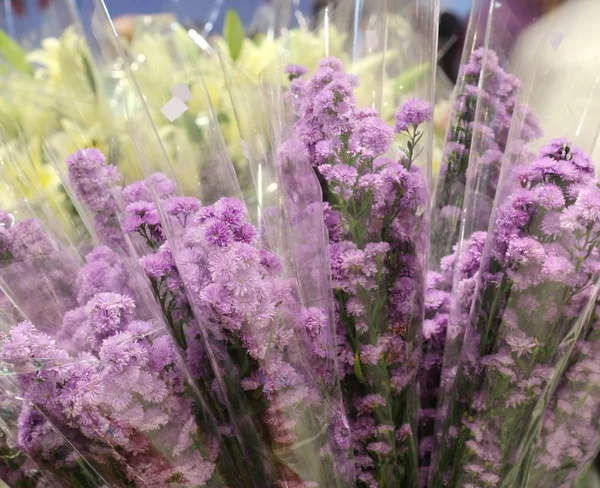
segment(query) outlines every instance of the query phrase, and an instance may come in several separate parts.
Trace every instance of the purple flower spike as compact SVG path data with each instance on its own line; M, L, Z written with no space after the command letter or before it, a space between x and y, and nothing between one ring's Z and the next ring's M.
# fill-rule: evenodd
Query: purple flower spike
M111 198L111 187L121 179L116 167L108 165L102 152L95 148L90 149L80 150L69 156L66 161L69 179L75 190L76 194L89 208L92 212L99 212L105 209L108 202Z
M433 106L427 101L413 98L408 101L400 108L395 117L396 121L395 128L396 133L405 132L411 127L416 127L423 123L431 120L433 115Z
M286 74L290 75L290 79L298 78L303 76L308 73L308 69L306 67L299 65L292 64L287 66L286 66L285 70Z

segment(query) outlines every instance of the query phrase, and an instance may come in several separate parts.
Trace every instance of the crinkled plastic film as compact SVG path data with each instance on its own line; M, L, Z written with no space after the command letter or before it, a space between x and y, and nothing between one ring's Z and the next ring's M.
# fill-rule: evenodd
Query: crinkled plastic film
M444 156L432 207L431 268L438 271L441 258L451 254L459 237L468 173L478 171L478 179L499 180L499 161L491 161L489 170L484 172L471 162L472 146L484 144L483 138L492 136L483 127L487 126L496 130L491 142L497 142L499 153L503 153L512 117L513 102L519 81L511 76L509 68L510 60L506 45L509 29L516 21L509 7L503 3L486 0L475 0L473 4L458 80L454 93L453 109L444 147ZM483 192L491 196L487 199L480 198L477 203L486 207L484 214L490 215L495 189L491 187ZM478 227L487 229L487 219L484 215ZM485 188L486 182L481 181L480 185ZM476 161L481 160L481 153Z
M120 59L115 72L117 78L133 75L142 94L149 114L169 159L178 183L186 194L197 193L201 188L205 201L214 201L231 190L218 186L218 179L231 179L231 175L210 175L216 171L223 171L230 166L223 163L219 158L227 152L222 134L214 131L220 126L225 130L230 145L239 139L234 121L225 114L217 114L210 96L220 95L217 101L221 104L226 96L224 83L220 86L207 86L201 72L203 66L219 67L218 56L200 34L193 30L187 31L170 17L155 16L136 18L133 41L123 48L125 55ZM235 166L240 178L240 186L248 199L252 192L246 192L246 188L251 185L249 172L243 154L243 150L236 145ZM133 96L125 90L117 90L116 97L123 104L131 103L130 111L141 110Z
M209 305L208 295L200 294L192 275L185 274L202 262L189 262L191 252L209 259L230 255L233 249L210 249L210 241L203 242L199 237L190 240L194 232L205 232L202 226L196 229L201 213L194 219L176 219L171 206L177 202L179 198L161 194L159 189L149 178L148 185L153 191L170 247L181 274L195 322L186 324L174 333L179 346L196 365L208 360L211 368L218 374L205 384L207 395L224 391L223 397L215 396L216 408L226 414L221 427L241 436L244 447L238 459L246 463L248 482L254 477L258 486L304 479L303 468L293 451L303 449L309 439L301 437L294 431L294 427L317 401L318 395L313 387L303 383L303 372L293 369L294 356L305 350L286 343L300 340L292 335L298 321L308 319L307 312L296 308L285 281L267 275L261 288L270 287L272 295L268 300L276 300L279 295L285 306L275 303L276 312L272 319L269 315L245 319L241 336L225 329L219 332L218 320L234 320L226 317L218 318L224 313ZM191 188L192 193L203 199L202 212L220 212L229 205L236 209L242 202L238 199L216 199L223 196L238 196L237 185L231 165L223 153L216 150L212 154L221 159L204 181L211 184ZM246 221L240 231L238 248L258 257L259 248L245 243L253 240L250 223ZM263 266L275 265L273 273L277 273L277 257L260 249L261 258L266 260L256 271L260 273L272 273ZM221 139L215 119L211 119L214 137L209 142L216 142L218 150ZM129 117L135 139L139 128L135 110ZM139 144L140 158L145 163L144 152L147 148ZM213 274L215 287L223 277ZM267 382L258 388L252 386L257 380ZM165 159L164 172L170 175L170 169ZM283 362L280 371L273 369L278 362ZM276 377L279 372L288 376L280 380ZM210 108L210 101L204 93L206 104ZM277 341L272 348L268 347L271 341ZM205 377L198 377L199 382L205 381ZM258 306L268 306L268 301ZM263 381L258 375L265 375Z
M540 473L548 474L554 483L556 478L550 468L556 461L544 451L545 436L556 434L572 420L556 407L562 395L577 394L580 387L585 390L585 370L583 385L570 383L579 361L586 361L585 348L594 345L585 341L593 327L598 289L598 278L593 267L597 253L595 239L598 221L581 215L581 207L597 190L594 164L590 155L596 146L598 120L577 104L580 96L594 98L598 70L581 84L588 87L587 93L560 93L547 109L555 118L576 114L557 132L545 133L542 139L532 137L533 120L529 108L535 117L535 94L551 82L546 73L536 67L533 60L550 53L558 58L569 56L568 31L565 26L552 26L538 47L532 51L531 71L525 76L518 102L521 106L513 118L488 234L473 248L466 233L462 252L469 252L472 265L481 258L481 269L473 275L474 294L469 298L468 288L455 285L452 300L473 304L467 324L462 352L450 401L432 485L493 482L500 486L526 485L541 482ZM467 206L466 221L476 231L475 209ZM474 177L468 190L472 192L471 204L477 199L477 181ZM540 444L538 470L533 470L536 447ZM555 43L557 28L564 36L563 43ZM589 451L581 454L583 464L594 455ZM465 313L453 315L450 320L464 320ZM524 253L530 253L531 259L522 260ZM552 272L558 261L560 272Z
M120 252L125 251L125 261L130 260L127 253L134 257L141 257L139 242L131 238L134 243L133 249L124 231L125 223L122 219L124 215L124 201L117 184L122 184L123 180L116 181L112 178L114 165L125 168L132 168L139 173L143 174L140 162L132 163L132 159L123 160L125 155L132 157L137 161L138 153L127 132L129 121L125 116L125 109L135 107L133 103L128 107L110 102L109 98L104 97L104 88L130 90L134 94L133 85L128 85L126 80L113 77L107 80L106 70L113 74L109 68L119 61L119 51L114 38L106 36L107 32L111 37L113 32L105 27L110 26L103 8L100 8L87 18L83 12L82 17L91 22L79 28L80 17L73 15L75 28L78 32L86 32L86 40L96 41L87 51L95 62L89 65L89 76L97 90L92 97L73 100L73 105L78 111L82 107L96 106L107 109L112 105L114 112L107 110L107 119L104 119L104 128L114 129L103 141L106 158L96 149L89 148L95 141L90 144L78 137L82 135L83 129L77 129L64 135L61 142L75 145L80 151L68 165L68 170L89 166L100 172L95 175L101 177L99 181L85 181L92 174L80 173L69 173L64 166L64 156L60 151L66 149L60 144L45 144L46 153L56 169L56 173L62 176L63 181L84 222L88 227L93 238L110 245L121 256ZM213 454L217 453L217 469L213 465L214 476L209 476L206 480L196 481L200 478L187 478L188 474L194 477L193 465L188 466L190 472L177 474L177 466L160 464L161 471L160 476L165 476L172 467L173 482L200 484L211 483L220 483L219 478L223 472L228 485L235 486L242 482L237 469L232 465L230 449L215 446L219 449L208 449ZM213 433L217 442L221 442L214 428L215 412L205 407L211 396L216 399L216 391L210 395L199 392L194 381L186 380L186 387L191 390L192 403L199 428L198 432ZM145 137L132 140L144 147L143 154L151 167L155 168L161 164L157 160L165 155L150 120L145 117L146 112L142 111L135 126ZM94 221L99 210L97 196L98 191L107 193L98 200L103 205L109 203L109 221ZM160 317L155 308L154 302L145 277L140 277L145 299L150 296L152 317ZM108 230L125 241L124 247L110 238L106 243L107 234L100 232L107 230L108 225ZM207 447L198 443L194 452L196 456L204 455ZM135 262L131 262L134 278L138 279L140 268ZM207 464L198 464L198 468L209 468L214 458ZM54 108L60 103L61 99L47 103ZM169 183L163 178L168 187L176 187L175 183ZM90 189L90 182L98 186ZM192 422L188 428L192 428L197 424ZM153 184L158 181L149 176ZM129 172L129 182L134 179ZM165 442L165 448L169 449L169 444ZM142 477L143 481L147 483L147 477ZM228 433L229 439L236 439ZM210 474L210 469L206 469L206 474ZM216 422L222 423L222 418ZM243 456L236 456L241 460ZM148 199L152 200L151 194Z
M238 345L232 344L232 338L220 339L220 333L207 327L204 331L207 347L215 349L214 367L223 372L224 388L230 400L229 406L238 422L241 435L246 441L248 455L265 464L266 469L253 471L258 484L290 481L296 479L310 481L317 479L324 483L336 483L333 469L320 467L321 457L331 458L333 454L328 446L328 425L312 415L311 410L321 409L315 402L317 385L313 385L312 364L306 362L302 355L309 354L310 338L304 333L285 332L292 343L270 348L253 358ZM270 383L272 363L282 353L284 364L296 378L281 392L276 391L261 399L262 395L259 389L251 396L242 390L247 387L236 378L240 371L247 384L252 380L250 373L255 374L262 370ZM291 327L295 321L319 311L301 307L296 309L297 318L288 315L291 306L298 307L291 295L265 331L272 335ZM194 283L188 281L188 296L200 323L207 323L214 311L207 309L205 300L193 290ZM189 233L189 229L181 229L172 217L168 216L175 256L182 256L191 249L181 233ZM280 222L276 221L272 234L262 230L261 205L255 205L257 216L251 211L251 220L256 222L259 235L271 237L280 233ZM256 341L261 342L260 322L249 320L244 325L244 332L251 341L253 335L257 335ZM261 191L269 185L256 184L254 196L250 195L245 207L252 209L254 199L258 199ZM270 402L272 411L261 412L256 400ZM268 250L273 250L268 237L262 241ZM230 163L224 159L220 161L223 168L231 168ZM247 152L255 151L251 140L247 147ZM187 341L189 345L198 339L190 336ZM273 415L280 416L282 420L274 423ZM205 205L213 202L208 197L203 199ZM301 398L309 402L305 407L301 405ZM227 196L232 193L221 192L215 195ZM245 354L246 359L240 360L239 353ZM215 132L214 137L222 140L219 133ZM289 407L284 407L287 401L292 401ZM318 442L323 450L314 447ZM225 205L220 200L215 205ZM168 202L158 202L164 207ZM217 187L211 184L209 191ZM276 207L268 210L281 211ZM304 387L311 397L307 398ZM257 364L246 364L256 360ZM281 259L284 263L286 258L282 255Z
M423 429L431 434L434 423L439 423L435 430L439 433L445 420L448 399L445 395L451 389L462 346L466 320L472 303L465 297L465 290L475 285L480 265L472 261L485 242L511 125L513 118L523 122L521 133L522 145L535 141L541 134L536 119L526 105L517 102L520 79L509 72L509 56L505 52L511 27L517 23L508 6L495 2L474 2L458 83L455 92L453 112L444 151L443 163L433 203L432 216L430 271L430 295L434 301L436 294L445 297L437 306L433 305L426 318L436 331L426 342L422 387L423 408L428 412L423 417Z
M414 299L406 298L412 313L411 325L405 330L374 313L373 323L364 325L370 332L360 340L358 330L353 334L345 328L359 312L347 312L345 301L352 297L346 285L340 285L340 270L335 270L332 286L341 314L336 317L339 368L342 376L342 386L352 429L357 428L353 448L361 463L357 468L359 484L373 482L392 485L400 483L417 484L417 470L416 421L419 407L416 403L416 375L411 374L411 365L419 354L426 254L416 251L414 266L416 281ZM335 32L345 38L345 49L339 63L331 59L321 62L314 79L328 83L327 73L339 83L337 76L343 71L356 75L356 106L375 110L369 112L389 123L404 101L414 97L433 102L433 76L430 62L436 50L428 40L436 31L434 16L437 7L434 1L427 6L413 2L343 2L337 11L326 11L324 25L315 31L321 36L324 55L330 54ZM343 229L354 229L357 224L350 220L363 214L345 214L343 207L334 197L335 187L313 167L322 164L311 161L310 147L308 159L302 156L302 136L309 140L311 133L298 111L297 99L319 91L318 84L302 74L304 70L296 66L298 59L293 51L264 70L261 79L270 125L271 139L277 154L277 162L284 199L290 208L301 208L301 204L307 197L316 203L319 199L306 191L318 175L329 217L321 214L330 231L333 266L344 266L344 245L356 247L357 259L367 242L372 245L383 238L367 234L366 243L360 243L360 230L350 238L337 236L344 233ZM402 339L406 345L406 354L401 361L404 381L401 398L379 386L397 381L399 370L374 361L367 356L370 347L384 349L377 334L388 334ZM428 196L431 156L431 126L426 122L423 127L423 137L411 157L411 173L422 177L425 192ZM427 196L417 212L418 217L411 224L411 230L421 237L427 234L429 201ZM378 419L382 424L381 435L368 434L369 428L376 429L377 421L370 428L367 402L380 400L393 414L384 408L378 410ZM375 302L381 294L386 295L385 303L391 303L387 289L375 290L371 287L363 293L367 303L371 293ZM398 155L400 146L408 142L399 136L387 155L391 164ZM398 22L423 33L422 39L404 29L396 30ZM335 230L336 212L348 219ZM362 203L349 192L348 206ZM323 156L324 160L335 168L345 166ZM314 106L328 99L324 89L323 98L315 98ZM306 225L318 225L311 218L307 215ZM392 432L397 429L394 440L384 432ZM343 103L348 103L343 94L336 94ZM374 455L381 448L382 458ZM314 66L306 66L310 74ZM359 402L364 394L364 405Z

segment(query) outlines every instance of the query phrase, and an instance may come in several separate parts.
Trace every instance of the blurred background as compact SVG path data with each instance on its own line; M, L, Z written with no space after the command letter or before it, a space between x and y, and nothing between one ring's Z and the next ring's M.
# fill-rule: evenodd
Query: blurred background
M227 9L235 9L243 22L247 35L266 34L279 31L283 26L275 25L277 19L290 18L290 25L317 25L322 19L322 13L327 6L335 7L341 0L105 0L106 6L122 34L127 35L133 16L169 12L175 15L180 23L188 29L194 29L207 35L221 34ZM45 37L43 17L50 30L54 28L47 19L53 17L60 18L59 3L53 0L1 0L0 23L8 26L9 34L20 39L21 44L33 48ZM465 33L472 4L472 0L440 0L440 66L452 81L456 78ZM513 11L515 19L509 27L511 41L517 39L520 33L536 20L568 0L502 0ZM597 0L571 0L572 4L586 2L600 4ZM368 11L368 1L356 0L362 4ZM508 42L506 48L510 49L513 42ZM74 0L80 4L84 0Z

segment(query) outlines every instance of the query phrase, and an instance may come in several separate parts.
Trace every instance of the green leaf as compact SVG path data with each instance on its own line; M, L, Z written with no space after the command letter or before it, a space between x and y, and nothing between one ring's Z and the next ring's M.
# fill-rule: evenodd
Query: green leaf
M228 9L225 20L224 27L224 37L229 48L231 57L233 61L236 61L239 57L241 53L245 36L243 25L239 16L233 9Z
M29 62L27 61L25 53L17 43L7 35L4 31L0 30L0 54L6 61L10 65L17 71L30 75L33 75L33 70Z
M241 368L240 369L240 377L244 378L246 377L249 370L249 365L250 367L249 361L247 353L244 357Z
M359 351L357 350L355 354L354 363L354 371L355 375L359 380L361 383L365 383L365 378L363 373L362 370L359 355Z

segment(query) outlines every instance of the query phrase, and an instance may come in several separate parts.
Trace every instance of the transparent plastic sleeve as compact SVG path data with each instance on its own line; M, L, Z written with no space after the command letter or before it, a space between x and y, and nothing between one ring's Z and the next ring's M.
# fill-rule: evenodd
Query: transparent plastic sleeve
M92 74L99 87L97 101L104 108L108 108L110 136L102 149L81 145L63 164L49 145L50 159L55 162L65 186L86 224L99 240L115 252L124 254L139 261L162 319L193 378L187 385L202 401L207 419L213 419L223 436L222 472L227 474L227 483L237 487L261 485L252 480L260 472L240 443L226 395L221 388L222 382L216 378L222 373L214 369L208 359L207 347L198 341L198 326L176 269L169 247L165 245L161 254L157 252L165 237L154 198L168 198L181 193L178 184L183 183L194 188L193 181L207 183L205 188L195 187L209 201L209 191L222 195L240 195L232 168L219 162L223 154L221 150L222 138L211 136L216 129L210 105L206 105L210 119L206 124L206 142L201 151L194 152L202 161L209 161L214 168L201 176L195 166L186 165L182 157L173 165L177 179L172 173L165 148L130 71L103 5L99 2L88 2L74 19L86 41L93 59ZM174 275L168 281L165 274L157 281L159 269L149 270L161 258L172 264L172 270L162 267L163 273ZM189 332L194 348L188 348L185 335ZM253 443L259 451L261 444L254 434ZM164 169L172 178L167 178L159 169ZM202 91L201 96L208 102L208 96ZM104 97L104 89L112 95ZM84 104L86 100L75 100Z
M466 321L471 307L473 287L477 281L481 250L485 242L513 116L525 121L521 131L522 144L530 143L541 135L539 125L528 108L516 102L521 80L509 72L509 57L506 52L510 28L518 23L507 4L487 1L474 2L458 82L455 90L451 120L446 140L442 167L433 201L430 243L431 249L428 279L426 322L426 335L421 374L421 392L422 404L421 431L424 441L431 446L434 430L440 430L447 407L447 391L451 390L462 347ZM430 453L422 452L423 466L431 465Z
M138 118L136 128L140 131L133 141L129 135L129 123L125 110L135 106L135 96L129 106L112 103L105 91L129 88L125 79L115 83L115 77L106 78L106 69L119 62L118 47L114 45L115 38L105 35L113 33L105 26L110 26L104 10L100 8L87 18L88 24L72 12L72 24L78 40L89 55L88 69L89 83L97 89L92 97L72 98L69 114L102 113L104 118L100 120L91 118L100 124L101 133L95 138L85 138L88 125L78 126L69 131L49 132L44 136L43 146L48 165L58 181L62 183L60 191L67 195L71 212L88 232L87 238L96 244L107 244L85 255L85 277L76 272L77 281L70 280L71 289L82 280L87 286L100 288L105 293L121 295L113 290L104 290L104 287L120 286L120 273L124 273L136 282L135 290L141 290L134 300L139 319L143 310L147 321L163 324L163 318L168 327L162 326L161 340L150 338L151 343L167 343L177 358L177 364L164 364L165 384L175 389L173 403L179 401L188 406L195 420L184 422L190 436L182 432L183 447L177 448L172 437L177 432L170 427L162 432L171 436L171 443L158 438L152 441L132 429L130 434L139 438L141 450L147 445L158 451L173 448L172 452L147 460L150 464L155 462L156 472L144 472L145 466L129 467L125 464L117 477L120 484L131 474L140 486L150 486L155 481L161 486L177 485L252 486L246 467L240 469L239 464L244 458L236 447L235 437L228 433L219 414L221 407L214 408L215 399L219 396L218 389L201 392L195 380L185 376L185 381L179 379L190 363L185 357L185 366L179 359L180 352L164 332L169 331L177 339L178 328L172 326L183 317L176 315L174 302L165 303L159 291L151 288L141 251L148 252L146 240L137 236L127 220L126 205L141 195L142 200L152 201L152 192L144 181L130 188L130 193L120 191L125 180L117 171L117 165L141 171L136 144L142 144L146 159L158 166L157 160L165 153L144 110ZM175 183L158 174L149 177L153 188L161 187L163 192L175 192ZM65 114L65 97L57 96L53 99L45 99L47 107L59 114ZM139 430L153 432L171 418L183 419L185 409L158 418L160 425L155 429L139 424ZM119 423L118 416L121 406L102 405L102 414ZM79 358L79 345L70 341L67 346L69 357L61 350L59 357ZM85 335L85 318L73 316L76 323L68 323L71 328L81 327L80 335ZM164 408L171 408L168 401L164 406L150 412L159 415ZM135 399L146 394L132 388L131 393ZM79 292L73 292L77 304L86 309L86 303L80 304ZM143 462L142 457L125 460L131 464ZM57 314L60 319L52 326L60 331L63 319ZM148 341L143 337L134 341L146 346ZM111 442L104 431L99 441ZM99 374L108 377L110 371L97 369ZM125 390L123 396L129 408L131 402ZM157 238L158 234L148 234L148 239ZM204 366L201 356L195 364ZM102 457L98 456L93 460L102 463ZM125 425L118 428L131 429L135 427ZM55 93L64 87L59 83ZM172 398L160 392L162 398ZM66 430L73 427L67 423ZM123 265L130 271L124 272ZM188 444L188 436L193 442ZM109 425L110 432L115 429Z
M559 59L569 57L568 41L565 45L554 43L556 26L552 26L538 46L533 49L529 73L525 76L510 129L488 234L475 232L469 242L466 232L459 263L468 277L454 286L452 301L463 305L463 312L451 316L451 326L467 325L459 361L451 362L454 378L440 433L441 442L430 486L462 485L531 486L528 482L541 479L531 475L537 446L541 446L540 463L549 463L544 436L559 435L560 422L553 424L557 404L569 409L560 399L569 392L561 388L574 373L570 364L576 364L595 316L599 280L596 267L598 219L582 209L599 195L594 164L589 155L597 144L584 134L597 133L598 119L583 109L557 132L544 133L542 146L532 135L538 134L528 102L548 82L546 70L535 67L535 60L550 52ZM552 103L554 117L572 114L579 94L562 91ZM473 205L479 194L478 178L470 182L471 197L467 197L467 220L475 231L477 209ZM486 145L478 144L471 158L485 156ZM551 480L577 474L575 467L571 473L567 468ZM590 79L588 96L593 97L596 83ZM582 463L593 453L580 454ZM550 467L557 464L547 464L544 469L551 477ZM568 30L563 26L561 31L568 40ZM467 319L465 304L472 305Z
M453 108L444 146L444 155L432 206L431 253L430 258L431 268L439 272L440 260L451 254L459 239L468 175L477 171L479 182L479 194L475 204L481 206L482 217L481 222L472 224L481 230L486 229L499 175L500 160L506 146L511 120L516 108L516 95L520 82L509 70L510 54L507 50L509 27L517 22L509 6L502 2L493 2L489 0L474 0L458 79L454 93ZM487 170L472 167L484 163L488 166ZM475 144L480 152L475 158L472 154ZM534 129L532 134L524 143L536 135Z
M420 356L429 200L429 179L431 159L431 122L433 95L433 75L430 62L435 53L435 2L423 10L414 2L343 2L338 11L327 13L323 27L317 30L323 38L322 48L328 53L331 25L347 36L348 57L323 59L311 77L309 67L296 65L293 53L274 62L261 76L281 185L290 206L302 198L302 186L318 178L324 203L323 216L328 233L337 333L338 364L353 440L359 486L403 484L416 485L418 476L416 430L417 412L417 370ZM409 26L422 28L423 38L405 50L385 41L392 38L393 20L405 21ZM411 82L400 81L409 69L418 74ZM387 124L395 118L395 131Z
M321 402L310 407L311 425L298 424L296 429L305 438L314 440L309 443L299 440L298 445L306 444L303 451L297 450L298 465L307 467L297 472L321 479L321 483L348 486L352 484L353 471L349 462L349 433L342 403L335 351L335 330L329 268L328 245L325 238L322 197L320 186L313 172L307 173L301 167L296 173L309 178L296 178L292 167L285 175L278 174L275 158L266 129L268 118L259 84L251 81L224 58L221 59L240 134L244 143L260 206L258 229L263 245L281 258L284 275L294 283L294 300L304 317L306 330L299 330L295 349L301 348L305 351L291 362L304 374L311 389L318 391ZM310 316L319 317L323 324L316 331L306 322ZM326 462L323 462L323 453L327 453Z
M295 283L283 274L281 260L262 242L246 208L255 209L256 189L244 201L218 126L218 121L202 78L196 80L201 90L193 94L193 100L205 107L204 142L192 153L211 163L211 171L186 173L185 160L170 160L148 112L127 65L122 65L122 78L117 88L126 93L128 121L140 162L133 170L146 175L144 180L131 182L119 192L123 209L111 190L119 180L110 163L120 164L118 158L109 161L95 150L81 150L67 162L67 172L72 187L92 215L102 211L107 202L132 241L141 241L141 263L149 278L153 292L162 309L167 326L193 375L195 382L215 416L242 473L242 482L257 486L316 482L326 485L344 483L330 467L332 462L328 421L318 417L323 408L319 380L310 358L318 354L327 324L327 316L298 302ZM112 197L98 200L90 184L104 191ZM339 415L338 432L344 433L343 415ZM215 266L225 266L220 273Z

